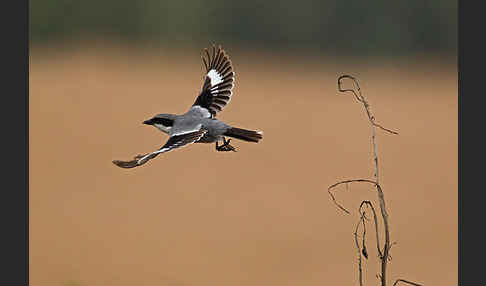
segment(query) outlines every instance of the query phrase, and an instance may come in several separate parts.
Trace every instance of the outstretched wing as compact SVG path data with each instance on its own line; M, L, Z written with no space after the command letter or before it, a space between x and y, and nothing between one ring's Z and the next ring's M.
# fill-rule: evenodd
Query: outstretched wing
M230 102L234 85L234 74L231 61L225 51L219 46L217 49L213 44L211 53L206 49L204 50L206 57L203 56L203 62L206 70L206 74L201 93L200 93L192 107L197 106L207 110L212 118L219 112Z
M139 166L144 164L150 160L161 154L186 145L191 144L200 140L203 135L208 131L201 129L194 132L171 136L167 142L158 150L148 154L136 156L132 161L126 161L114 160L113 163L118 166L122 168L131 168Z

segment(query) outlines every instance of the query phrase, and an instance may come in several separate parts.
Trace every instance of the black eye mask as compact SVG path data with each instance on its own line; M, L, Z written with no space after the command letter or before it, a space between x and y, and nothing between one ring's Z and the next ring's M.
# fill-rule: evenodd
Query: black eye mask
M145 124L149 125L160 124L167 127L172 127L174 122L170 119L154 117L155 118L149 119L151 120L144 121L144 125Z

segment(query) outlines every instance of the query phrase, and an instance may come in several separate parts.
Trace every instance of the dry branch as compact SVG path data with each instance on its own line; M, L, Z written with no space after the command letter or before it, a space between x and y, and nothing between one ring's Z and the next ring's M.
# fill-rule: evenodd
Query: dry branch
M421 286L423 285L419 284L409 281L402 279L397 279L393 285L393 286L398 285L396 284L400 282L405 283L416 286Z
M357 182L363 182L370 183L374 185L376 185L376 183L377 182L366 179L354 179L350 180L346 180L338 182L328 187L328 192L331 197L333 201L340 209L349 214L351 213L345 208L337 202L334 196L331 191L331 190L340 185L344 184L348 185L346 184Z
M367 258L368 255L365 244L366 226L366 216L363 208L365 205L371 209L373 213L373 221L375 226L377 249L381 262L381 273L380 277L382 286L386 286L386 275L387 263L391 257L389 253L391 247L390 240L389 225L383 190L380 185L379 176L379 169L376 138L376 127L391 134L398 134L397 132L386 128L375 122L375 118L371 112L370 106L362 94L357 80L353 77L349 75L343 75L338 78L338 90L341 92L352 92L355 98L363 104L365 110L371 126L374 169L374 174L375 180L363 179L354 179L341 181L328 187L328 192L335 204L342 210L349 214L349 211L337 202L332 192L333 189L340 185L358 182L359 183L369 183L374 185L377 191L379 204L384 226L384 231L385 241L381 250L379 237L378 220L374 207L370 201L363 201L359 207L360 219L356 227L354 235L359 257L358 263L359 279L360 286L362 286L362 263L361 254ZM352 80L357 89L343 89L341 80L346 78ZM361 223L363 226L363 234L362 247L360 247L358 240L358 228ZM422 286L420 285L403 279L399 279L392 285L394 286L399 282L411 284L411 285Z
M383 255L380 248L380 244L378 226L378 222L376 213L374 208L371 202L369 201L363 201L360 206L359 209L360 213L365 214L364 210L362 210L362 207L365 205L371 209L373 213L373 217L375 226L376 237L377 249L379 256L382 257Z
M360 218L360 219L357 224L356 227L354 234L356 246L358 251L358 264L359 278L359 282L360 286L364 285L363 284L362 279L362 261L361 254L362 256L361 250L358 239L358 230L361 223L363 226L363 235L362 233L363 239L363 243L362 241L363 247L363 252L366 253L365 258L367 258L367 254L365 246L365 240L366 230L365 225L364 218L365 220L364 213L363 213Z

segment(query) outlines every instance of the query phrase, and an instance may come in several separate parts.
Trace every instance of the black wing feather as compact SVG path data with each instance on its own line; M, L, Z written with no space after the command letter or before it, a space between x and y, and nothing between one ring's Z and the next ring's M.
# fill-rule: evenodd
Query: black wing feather
M206 74L201 93L197 98L193 105L193 106L197 106L207 109L213 118L219 110L220 111L230 102L234 85L234 74L231 61L225 51L219 46L217 49L213 44L211 53L206 49L204 50L206 57L202 58L206 70Z
M197 131L184 134L171 136L165 144L160 148L157 151L143 155L137 155L134 159L130 161L126 161L114 160L113 163L119 167L124 168L131 168L143 165L150 160L156 157L160 154L171 151L172 150L184 146L198 141L206 134L207 130L201 129Z

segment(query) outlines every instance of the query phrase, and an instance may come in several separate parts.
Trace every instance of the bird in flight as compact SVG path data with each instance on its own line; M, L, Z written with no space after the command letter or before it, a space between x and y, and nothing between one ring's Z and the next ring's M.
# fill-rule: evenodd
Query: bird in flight
M257 143L262 138L263 132L250 130L233 127L217 119L216 114L224 109L231 99L233 94L232 90L234 86L235 75L231 61L226 53L220 46L217 48L213 45L211 51L204 49L205 54L202 58L206 72L201 92L192 106L186 113L180 115L172 114L158 114L142 123L150 125L169 135L169 139L162 147L155 151L147 154L135 156L133 160L129 161L114 160L113 163L119 167L124 168L131 168L143 165L160 154L194 143L216 143L216 151L236 151L235 147L230 145L231 138L227 140L225 136L249 142L253 142ZM221 145L217 144L221 140L223 141Z

